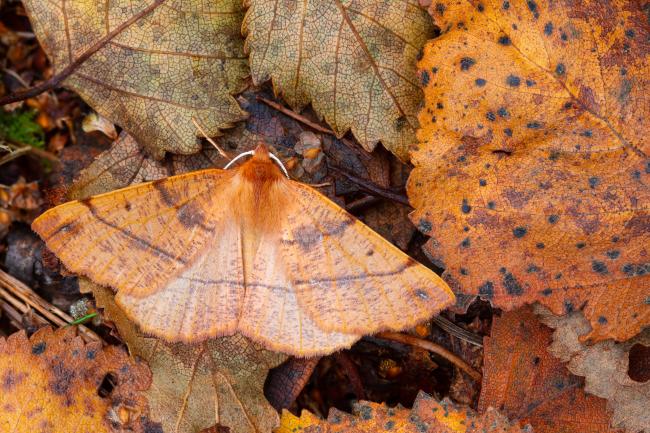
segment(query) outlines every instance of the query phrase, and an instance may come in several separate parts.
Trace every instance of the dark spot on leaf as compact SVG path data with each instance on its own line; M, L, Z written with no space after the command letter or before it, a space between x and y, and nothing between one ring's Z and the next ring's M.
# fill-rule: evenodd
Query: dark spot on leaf
M618 250L610 250L606 252L607 257L613 260L618 258L620 255L620 251Z
M437 3L435 7L436 12L440 15L443 15L445 11L446 8L444 4L440 3Z
M86 357L88 360L92 360L95 359L96 355L96 351L94 350L90 350L86 353Z
M469 274L466 268L460 268L460 271L461 275L466 276Z
M511 41L509 37L505 35L501 36L500 36L498 40L498 43L502 45L507 46L511 44Z
M563 63L559 63L556 67L555 72L559 75L564 75L566 71L566 68L564 64Z
M504 275L503 283L505 287L508 294L512 295L519 296L523 294L523 289L518 280L509 272Z
M497 110L497 114L501 117L505 117L504 118L509 116L509 113L505 107L501 107Z
M531 87L535 85L537 83L534 80L528 79L525 82L527 87Z
M372 256L374 254L374 250L372 249L370 249L366 251L366 256Z
M553 25L551 22L547 22L544 27L544 34L548 36L549 36L552 34L553 30Z
M44 342L40 342L32 346L32 354L36 355L40 355L45 352L46 347L46 343Z
M423 71L421 71L420 78L421 78L421 82L423 86L427 86L430 80L430 78L429 73L425 70Z
M493 201L489 201L487 204L488 208L490 209L494 209L495 207L495 203Z
M424 219L420 219L419 222L418 226L420 231L424 233L427 233L431 231L432 229L432 223Z
M536 356L533 359L533 363L534 365L538 365L539 364L541 360L540 357Z
M465 248L469 247L470 245L470 241L469 237L467 237L461 242L461 246Z
M576 248L581 249L585 247L587 245L583 242L579 242L577 243L576 244Z
M490 111L488 113L487 111L486 118L490 121L494 121L496 120L496 116L494 112Z
M541 249L545 248L545 244L541 242L540 242L536 244L536 248L538 249Z
M574 307L572 303L572 302L564 300L564 307L565 311L567 314L570 313L574 311Z
M513 231L513 235L517 238L521 238L526 235L527 231L528 230L524 227L516 227Z
M509 128L505 128L504 131L505 135L509 136L507 137L512 137L513 134L511 129Z
M482 295L486 297L491 298L494 294L494 285L491 281L487 281L479 287L478 291L479 295Z
M599 316L598 319L598 323L602 325L606 324L608 322L606 318L607 317L601 316Z
M506 79L506 84L512 87L517 87L520 85L521 81L521 79L517 76L513 75L509 75Z
M600 183L600 179L597 177L590 177L588 181L589 183L590 188L594 188Z
M487 181L484 179L479 179L479 185L482 186L482 187L487 185Z
M510 8L510 4L508 0L504 0L506 1L503 1L502 5L502 9L507 10Z
M552 294L553 290L551 288L547 288L543 290L542 291L541 293L545 296L548 296Z
M542 125L538 122L535 121L527 123L527 128L532 129L539 129L541 126Z
M634 38L635 34L635 31L633 29L629 29L625 31L626 38L627 37L631 39Z
M443 104L440 102L439 101L436 105L436 106L438 109L442 109L443 108Z
M475 80L475 84L479 87L481 87L485 86L486 82L486 80L482 78L478 78Z
M484 5L481 3L479 3L477 7L477 8L479 12L483 12L484 10Z
M467 199L463 199L461 206L461 211L466 214L470 212L471 211L471 207L468 203Z
M536 19L540 16L539 15L537 4L534 0L528 0L527 3L527 5L529 9L532 13L535 19Z
M527 273L536 273L540 271L540 268L535 265L530 265L527 269Z
M608 272L607 266L603 262L599 261L592 261L592 267L593 271L602 274L607 274Z
M548 222L551 224L555 224L559 220L559 216L555 214L553 214L548 217Z
M469 57L465 57L461 59L460 63L460 67L462 71L466 71L470 69L476 62L475 59Z
M566 33L562 32L561 34L561 38L563 41L567 41L568 39L568 37Z
M432 71L433 74L436 74L438 70L438 68L436 67L432 67L431 71Z
M591 130L585 130L579 135L589 138L593 136L591 135L593 135Z

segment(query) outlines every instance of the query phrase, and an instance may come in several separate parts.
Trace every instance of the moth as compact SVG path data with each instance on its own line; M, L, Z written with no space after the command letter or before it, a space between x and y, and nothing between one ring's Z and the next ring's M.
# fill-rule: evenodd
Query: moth
M402 330L422 322L454 301L454 295L445 282L429 269L421 265L311 187L287 178L264 144L260 144L247 161L233 169L207 169L141 184L54 207L35 220L32 227L68 269L116 291L115 301L144 332L171 342L197 343L215 337L240 333L272 350L299 356L315 356L348 347L362 336L385 330Z

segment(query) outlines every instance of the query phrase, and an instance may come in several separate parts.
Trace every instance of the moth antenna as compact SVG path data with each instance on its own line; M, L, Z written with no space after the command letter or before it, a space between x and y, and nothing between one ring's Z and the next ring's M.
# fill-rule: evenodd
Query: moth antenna
M272 153L270 151L269 153L270 158L280 167L282 171L289 180L290 178L289 173L280 159ZM224 168L225 169L229 168L238 160L244 157L255 154L255 151L253 150L250 151L242 152L230 161Z
M213 145L220 155L228 160L232 162L232 158L213 140L209 137L202 127L194 117L191 118L191 119L194 125L201 133L206 140L212 145Z

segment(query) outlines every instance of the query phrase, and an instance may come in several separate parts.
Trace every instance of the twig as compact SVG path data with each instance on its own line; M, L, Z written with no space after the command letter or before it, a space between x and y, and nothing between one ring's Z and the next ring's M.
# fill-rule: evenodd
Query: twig
M358 148L359 147L346 138L338 138L337 134L332 130L322 126L321 125L310 120L306 117L287 108L275 102L261 96L257 95L256 99L260 101L291 118L300 122L317 131L334 137L346 145L346 146L365 159L369 159L370 155L366 152Z
M4 297L11 302L11 299L17 298L33 308L49 321L60 327L65 326L74 321L72 317L40 297L31 289L23 283L2 270L0 270L0 288L0 296ZM101 338L91 330L82 325L78 325L79 331L84 340L97 341L101 341Z
M53 154L47 151L33 147L29 145L20 144L5 140L6 146L0 145L2 148L2 150L8 149L10 153L6 155L0 159L0 165L4 164L22 155L30 153L41 158L46 159L50 161L55 164L60 164L60 159Z
M125 29L134 23L152 12L166 0L154 0L152 4L142 10L101 38L67 66L58 73L37 85L23 91L17 92L0 98L0 106L34 97L42 93L53 89L69 76L82 64L89 58Z
M375 196L385 198L404 205L410 207L410 204L406 196L389 191L371 182L348 173L338 167L329 165L328 168L344 176L351 181L361 187L369 193Z
M476 381L481 381L482 375L459 357L443 347L427 340L422 339L405 334L394 332L383 332L376 335L376 337L418 347L440 355L452 363L465 372Z
M3 301L0 297L0 308L7 316L15 327L21 330L24 326L22 321L23 315L29 313L30 309L29 307L23 304L19 303L19 310L13 307L13 302ZM32 317L41 325L48 325L51 323L36 313L32 309Z
M200 123L193 117L191 119L193 124L201 133L208 142L215 147L215 148L221 156L225 158L229 161L233 160L232 159L215 141L210 138L202 127Z
M442 329L452 335L462 340L479 347L483 347L483 341L482 337L478 335L468 331L460 327L451 321L441 316L434 316L432 320L437 325Z

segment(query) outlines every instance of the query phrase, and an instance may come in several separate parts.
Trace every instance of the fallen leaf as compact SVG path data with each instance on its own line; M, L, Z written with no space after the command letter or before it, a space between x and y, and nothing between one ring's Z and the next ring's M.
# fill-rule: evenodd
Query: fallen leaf
M427 44L418 66L420 79L425 89L425 105L420 113L419 148L412 154L415 167L408 182L408 195L415 210L411 219L430 239L425 250L445 271L445 277L464 297L463 308L478 295L507 310L538 301L560 315L583 307L593 330L586 336L594 340L630 338L650 323L650 306L646 301L650 286L643 276L650 271L647 255L650 238L647 204L650 200L648 151L649 123L647 95L650 79L647 15L638 1L530 1L522 3L501 0L485 2L432 1L430 10L444 34Z
M546 350L551 341L552 331L539 322L529 306L517 310L505 313L500 317L495 317L492 327L491 336L484 339L485 358L482 387L478 407L480 413L491 407L497 407L504 414L512 419L519 419L532 425L535 433L582 433L586 432L601 433L623 433L609 427L611 416L611 412L606 409L606 400L586 394L582 388L583 383L581 379L570 374L564 365Z
M414 132L417 124L416 115L421 96L415 72L415 60L426 40L433 36L433 27L430 19L418 5L417 0L394 1L388 0L359 1L341 0L321 0L306 2L289 2L278 0L246 0L250 7L244 19L243 30L247 33L246 48L249 54L253 82L260 83L272 78L274 87L294 109L299 111L311 102L316 112L322 115L340 137L350 130L366 150L373 150L379 140L388 149L403 160L408 160L408 147L414 142Z
M82 130L87 133L98 131L104 134L108 137L114 140L118 138L118 135L114 125L111 121L100 115L96 113L91 113L84 117L82 124Z
M198 0L169 5L160 0L130 3L87 0L71 2L62 1L46 2L27 0L24 4L38 38L54 66L55 73L60 73L71 66L74 72L61 83L76 92L99 113L124 128L154 155L160 159L166 151L185 154L197 152L201 146L190 118L196 117L210 136L219 135L219 129L231 127L232 123L243 119L245 114L231 95L245 88L244 78L249 74L240 31L243 12L240 0L225 0L209 3Z
M353 405L353 415L332 408L325 422L307 411L303 411L299 418L287 411L283 411L280 426L274 433L294 433L298 432L313 433L380 433L385 432L418 433L434 432L439 433L517 433L532 432L528 426L521 428L493 409L488 410L485 414L479 415L467 406L456 405L447 398L439 402L424 392L419 392L411 410L399 406L393 409L378 403L362 401Z
M76 328L67 328L53 331L49 328L42 328L28 339L24 331L17 332L6 339L0 337L0 431L7 433L21 433L46 432L69 433L86 431L119 433L134 432L146 433L156 431L156 424L149 420L147 402L143 392L151 385L151 373L144 363L131 359L123 350L115 346L102 347L100 342L86 344L76 334Z
M116 304L111 290L82 280L80 284L82 292L93 291L98 307L103 309L108 319L114 322L122 338L127 344L131 353L140 357L148 363L153 373L153 384L146 394L149 402L152 419L161 422L165 433L196 433L214 425L215 421L237 433L254 433L267 432L279 424L278 414L265 399L263 389L268 370L280 364L286 359L285 355L267 351L239 335L209 340L197 345L171 344L155 338L148 337L139 332Z
M269 349L299 356L316 356L348 347L362 336L385 330L403 330L427 319L453 301L453 294L437 275L408 256L309 186L287 179L272 161L265 145L260 143L251 159L232 170L210 169L176 176L60 205L41 215L31 226L68 269L117 290L116 301L128 316L144 331L169 341L195 343L219 336L241 333Z
M37 182L26 182L21 178L12 185L8 186L0 184L0 239L4 238L8 232L10 225L14 222L22 222L30 224L33 220L40 212L43 201L41 197L39 187Z
M590 324L579 311L559 318L540 308L536 312L541 315L541 320L555 330L553 334L553 342L549 348L549 352L568 364L568 368L571 373L585 378L585 391L608 400L608 407L613 413L612 421L614 426L624 428L630 432L650 432L650 369L647 363L650 346L650 327L633 339L620 343L609 340L588 346L580 341L579 336L589 331ZM645 359L646 365L639 365L635 375L635 351L639 352L640 356Z

